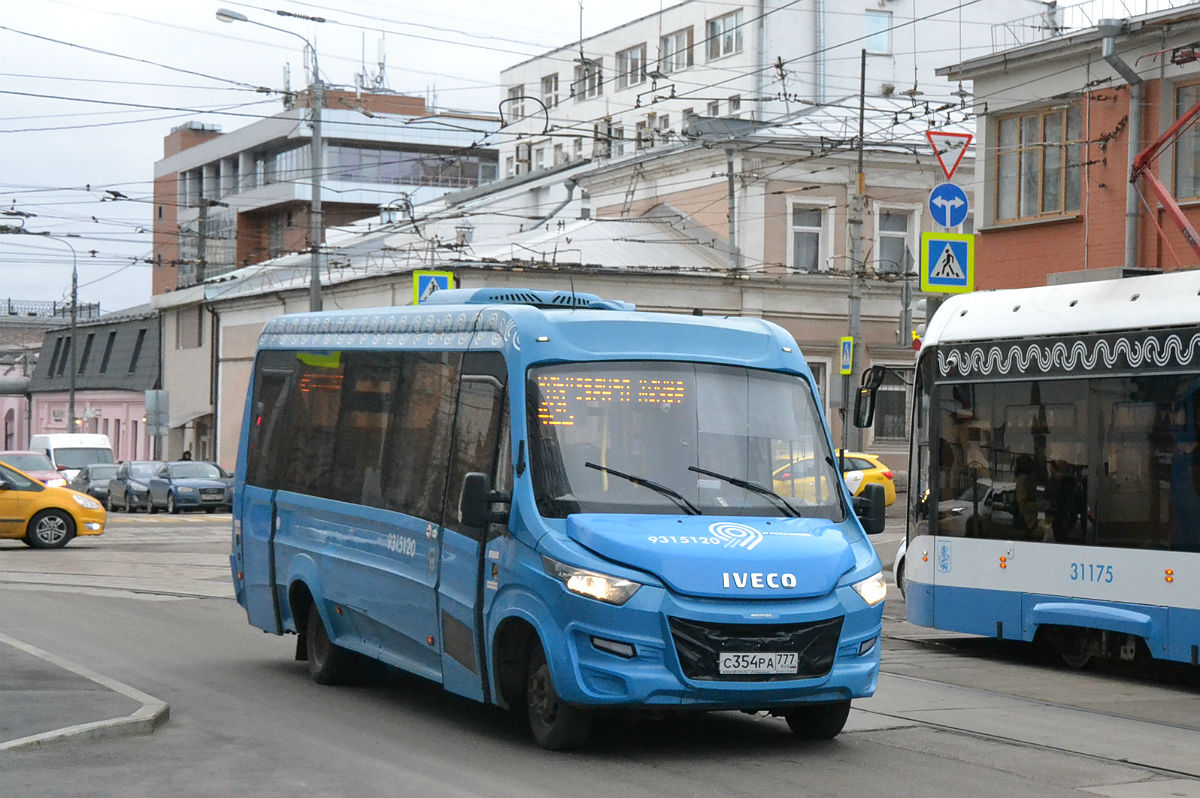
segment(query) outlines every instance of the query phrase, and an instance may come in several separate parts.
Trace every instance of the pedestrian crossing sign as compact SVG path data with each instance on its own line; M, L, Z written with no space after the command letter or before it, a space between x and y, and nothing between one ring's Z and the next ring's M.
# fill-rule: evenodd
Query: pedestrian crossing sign
M440 290L448 290L454 288L454 273L447 271L415 270L413 274L413 304L417 305L429 299L432 294Z
M926 232L921 236L921 290L925 292L948 293L966 293L974 290L974 235Z

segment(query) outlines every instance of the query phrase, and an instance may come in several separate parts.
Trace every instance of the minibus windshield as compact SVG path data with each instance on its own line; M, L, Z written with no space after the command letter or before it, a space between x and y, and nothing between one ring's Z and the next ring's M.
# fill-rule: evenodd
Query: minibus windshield
M526 385L532 472L539 512L545 517L563 518L573 513L631 513L684 514L690 504L705 515L790 516L842 520L845 516L834 463L810 384L800 376L727 365L653 361L560 363L530 369Z

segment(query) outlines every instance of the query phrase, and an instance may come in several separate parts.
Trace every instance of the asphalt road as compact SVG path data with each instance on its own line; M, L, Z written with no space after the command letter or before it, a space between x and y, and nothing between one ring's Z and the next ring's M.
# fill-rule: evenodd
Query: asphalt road
M857 702L846 731L833 742L799 743L779 719L733 713L655 718L607 717L587 752L555 755L536 748L521 725L505 713L454 697L421 680L393 673L354 688L320 688L292 657L294 641L253 630L231 597L227 574L228 516L118 516L104 536L54 552L33 552L16 543L0 542L0 631L170 702L170 720L152 734L0 753L0 793L7 795L515 795L1026 795L1200 795L1200 688L1190 672L1077 672L1043 662L1026 648L924 632L903 623L898 592L889 595L885 624L884 671L876 697ZM900 532L891 528L875 541L889 562Z

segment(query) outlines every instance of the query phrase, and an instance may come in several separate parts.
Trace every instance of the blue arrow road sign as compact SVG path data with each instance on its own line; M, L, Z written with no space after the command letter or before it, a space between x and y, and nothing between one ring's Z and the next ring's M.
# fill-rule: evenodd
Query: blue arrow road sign
M929 193L928 206L935 222L943 227L950 228L956 227L963 223L969 210L967 195L961 187L952 183L941 183Z

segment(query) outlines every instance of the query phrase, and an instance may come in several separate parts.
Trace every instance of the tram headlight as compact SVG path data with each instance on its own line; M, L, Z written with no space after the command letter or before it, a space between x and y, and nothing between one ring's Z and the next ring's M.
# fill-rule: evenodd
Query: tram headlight
M568 565L543 555L542 560L545 571L550 575L562 581L571 592L611 604L621 605L628 601L642 585L630 580Z
M874 575L852 585L853 589L858 593L869 606L874 606L883 601L886 596L887 588L881 572L874 573Z

